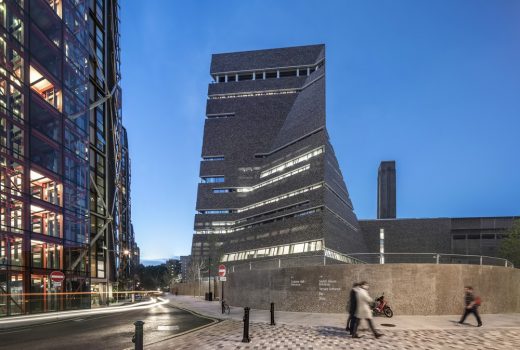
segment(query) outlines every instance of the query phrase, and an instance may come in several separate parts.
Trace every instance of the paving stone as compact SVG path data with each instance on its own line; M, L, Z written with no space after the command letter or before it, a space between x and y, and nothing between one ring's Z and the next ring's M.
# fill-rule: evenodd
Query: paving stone
M272 326L262 323L251 323L250 328L251 343L242 343L243 322L232 320L227 320L210 327L146 347L148 349L194 349L199 350L212 349L261 349L308 350L348 349L381 350L392 349L437 350L452 349L456 350L475 349L515 350L520 348L520 327L491 329L470 327L463 327L453 330L434 329L430 330L396 330L380 329L384 336L376 340L368 330L364 330L359 334L363 337L359 339L352 339L345 330L335 327L288 325L280 325Z

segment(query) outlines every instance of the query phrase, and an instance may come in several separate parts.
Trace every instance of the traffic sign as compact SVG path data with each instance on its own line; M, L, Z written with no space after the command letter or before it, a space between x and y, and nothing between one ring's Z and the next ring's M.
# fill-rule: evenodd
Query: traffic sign
M50 278L52 282L60 282L60 284L63 280L64 282L65 276L62 271L54 271L50 273Z
M220 266L219 264L218 272L220 277L224 277L226 274L226 269L225 265L221 264Z
M227 277L219 277L219 281L224 282L226 281Z

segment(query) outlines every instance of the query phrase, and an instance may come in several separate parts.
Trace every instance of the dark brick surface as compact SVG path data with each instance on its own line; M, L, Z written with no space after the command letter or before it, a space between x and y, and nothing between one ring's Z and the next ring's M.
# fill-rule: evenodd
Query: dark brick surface
M366 250L348 192L325 127L325 65L304 78L296 77L210 84L208 91L207 115L227 113L234 115L228 118L206 119L204 133L202 156L225 156L223 161L201 161L200 176L225 176L225 183L198 185L197 209L238 209L312 185L321 184L321 188L289 197L242 212L224 215L209 215L199 214L195 216L195 229L202 229L213 221L233 221L249 217L256 217L247 223L257 225L217 238L224 243L222 252L233 252L311 240L324 239L326 245L339 252ZM314 65L324 58L324 45L213 55L211 72L228 72L300 65ZM217 188L253 186L308 164L309 169L253 191L216 194L211 190ZM308 160L292 166L281 172L260 179L262 171L304 154L318 147L324 147L325 152ZM297 93L212 99L211 96L241 92L259 92L276 89L293 89ZM306 209L320 207L323 211L300 217L291 217L269 223L264 221ZM194 242L205 242L210 237L194 237Z
M312 65L324 57L325 53L325 45L322 44L318 45L314 45L284 48L261 50L239 52L229 53L213 54L211 64L211 73L232 72L258 70L271 68L288 67L304 65Z

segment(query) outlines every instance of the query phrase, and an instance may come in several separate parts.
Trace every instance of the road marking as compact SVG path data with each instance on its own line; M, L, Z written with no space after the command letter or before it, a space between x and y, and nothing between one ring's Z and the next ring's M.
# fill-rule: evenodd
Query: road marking
M179 326L173 325L169 326L158 326L158 330L160 331L164 331L179 330Z
M84 319L75 319L72 321L76 322L80 322L86 320Z

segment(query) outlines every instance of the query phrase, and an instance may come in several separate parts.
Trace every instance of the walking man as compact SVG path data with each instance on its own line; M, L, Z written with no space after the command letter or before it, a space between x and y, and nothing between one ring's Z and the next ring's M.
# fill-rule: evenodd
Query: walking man
M477 320L477 327L481 327L482 326L482 322L478 312L478 308L481 304L476 300L473 289L471 286L467 286L463 289L465 289L465 309L461 319L458 324L463 324L466 318L470 313L474 314Z
M347 322L346 329L351 335L354 334L354 328L356 321L355 313L356 311L357 303L356 290L354 290L358 287L358 283L354 283L349 296L348 310L349 316Z
M359 338L359 335L357 334L357 330L361 320L365 319L374 335L375 339L381 337L383 334L377 332L374 327L372 321L372 311L369 305L374 302L368 293L369 286L367 282L365 281L359 283L359 287L355 288L356 297L357 301L357 305L355 314L356 320L354 327L352 338Z

